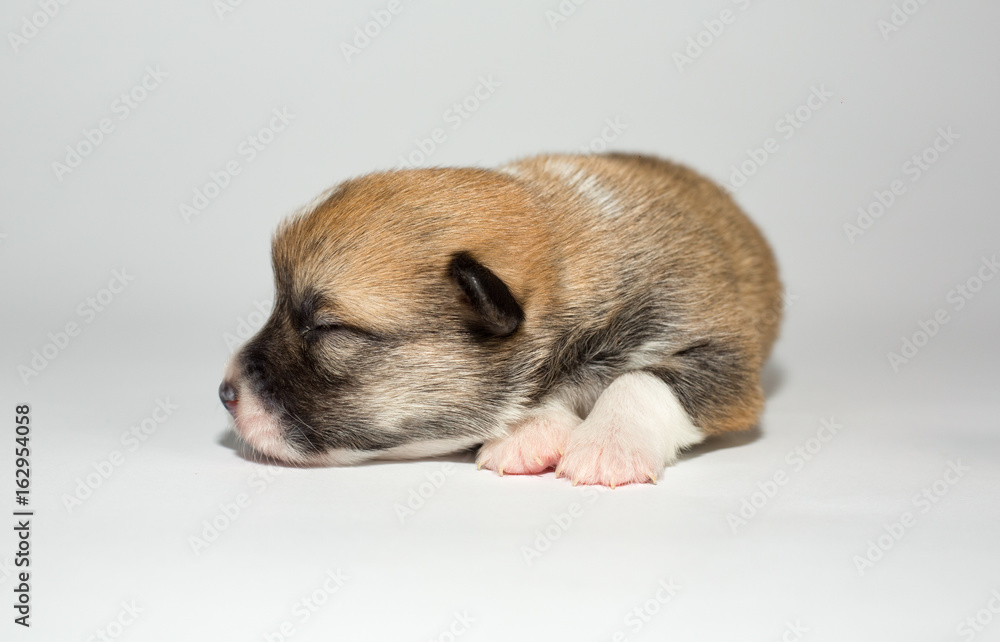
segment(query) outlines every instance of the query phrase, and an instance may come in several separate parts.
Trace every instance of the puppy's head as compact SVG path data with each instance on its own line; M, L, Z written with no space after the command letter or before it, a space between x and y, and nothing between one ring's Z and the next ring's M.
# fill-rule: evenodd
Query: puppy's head
M371 175L342 184L318 206L286 222L275 235L272 254L276 293L273 312L259 332L232 358L219 394L234 417L237 433L258 452L296 464L348 464L375 456L396 457L428 456L470 447L502 429L522 409L525 395L519 352L546 297L548 268L544 240L530 196L510 180L492 172L473 170L415 170Z

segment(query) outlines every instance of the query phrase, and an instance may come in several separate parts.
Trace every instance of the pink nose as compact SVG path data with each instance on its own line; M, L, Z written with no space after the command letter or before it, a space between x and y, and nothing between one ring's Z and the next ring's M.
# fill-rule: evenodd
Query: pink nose
M235 416L235 411L237 404L237 393L235 387L228 381L224 380L219 388L219 396L221 401L231 415Z

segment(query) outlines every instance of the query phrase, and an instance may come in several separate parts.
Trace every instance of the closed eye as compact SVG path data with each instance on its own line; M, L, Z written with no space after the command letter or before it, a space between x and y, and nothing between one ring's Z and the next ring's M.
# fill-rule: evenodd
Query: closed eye
M318 323L308 327L301 332L301 336L305 339L310 340L314 340L326 337L333 337L337 336L344 337L351 337L373 341L377 341L381 339L380 335L371 332L352 325L340 323Z
M307 336L311 334L322 334L343 331L348 329L347 327L341 324L331 323L326 324L318 324L305 329L302 333L302 336Z

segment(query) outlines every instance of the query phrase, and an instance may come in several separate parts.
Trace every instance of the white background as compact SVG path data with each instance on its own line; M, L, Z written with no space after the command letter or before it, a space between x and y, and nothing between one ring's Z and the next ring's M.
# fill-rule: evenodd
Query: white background
M6 427L0 445L0 605L13 603L13 407L32 405L32 629L22 630L3 606L2 639L86 640L101 628L123 640L265 640L289 620L296 640L448 640L457 612L474 620L457 640L611 640L619 630L630 640L985 640L1000 637L1000 613L990 613L991 592L1000 588L1000 455L998 385L1000 277L985 281L960 310L952 293L1000 251L996 190L1000 136L1000 5L986 1L903 3L914 13L894 32L879 28L894 12L893 2L586 2L556 23L557 1L489 3L410 1L354 56L343 51L386 2L284 3L249 0L221 17L212 2L69 3L24 43L16 40L40 5L18 0L2 8L0 210L0 414ZM625 124L608 148L655 153L684 162L724 183L770 137L779 146L735 194L774 245L792 305L767 374L769 403L759 431L700 447L663 475L659 485L588 492L548 475L518 478L476 471L471 458L271 472L239 457L227 441L228 417L215 396L232 335L256 322L255 304L272 296L268 241L277 221L327 187L352 175L395 167L438 127L447 135L426 164L490 166L537 152L578 151L605 133L607 119ZM188 223L180 209L232 160L241 172ZM853 240L844 228L898 178L906 191ZM252 161L238 149L267 124L275 108L295 116ZM934 143L940 127L959 136L914 183L903 166ZM53 169L105 117L115 128L69 173ZM941 308L949 319L902 365L888 358ZM250 502L196 555L191 542L242 492ZM787 139L778 121L807 101L813 88L833 94ZM500 84L456 130L447 111L472 94L483 77ZM134 451L121 436L150 417L160 400L177 407ZM123 120L117 99L142 82L147 66L167 74ZM859 570L860 560L907 511L914 519L878 561ZM87 298L101 295L116 269L134 278L100 312L86 313ZM726 9L733 20L688 62L678 58ZM31 375L32 361L72 321L80 332ZM324 575L338 570L347 578L336 594L323 593ZM115 623L125 601L143 612L122 629ZM813 441L824 420L843 427L828 443ZM680 587L666 605L655 601L660 580ZM325 602L303 622L301 600L315 594ZM733 519L751 498L761 505L744 526ZM914 499L937 482L944 495L929 505ZM800 470L786 454L820 446ZM950 462L968 469L953 485L941 480ZM89 477L96 487L83 502L67 504ZM783 471L788 481L766 498L766 481ZM420 491L428 496L413 514L398 513ZM978 614L982 631L957 628Z

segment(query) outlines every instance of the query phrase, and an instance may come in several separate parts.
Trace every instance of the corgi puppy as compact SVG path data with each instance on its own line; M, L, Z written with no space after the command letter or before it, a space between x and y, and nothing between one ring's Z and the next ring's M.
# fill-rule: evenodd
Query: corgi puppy
M616 485L651 482L685 449L711 435L754 427L764 406L759 374L778 333L782 303L776 262L763 236L723 189L687 168L649 155L539 155L494 170L441 168L388 171L350 180L327 192L280 227L273 240L274 307L268 321L232 358L219 392L240 436L259 453L298 465L344 465L372 458L418 458L478 447L477 464L501 474L535 474L551 469L574 483Z

